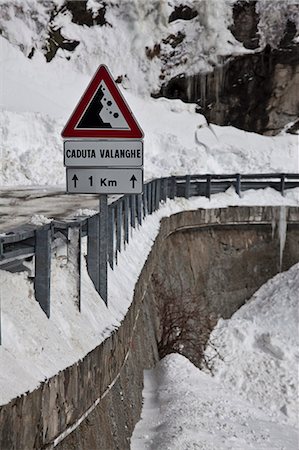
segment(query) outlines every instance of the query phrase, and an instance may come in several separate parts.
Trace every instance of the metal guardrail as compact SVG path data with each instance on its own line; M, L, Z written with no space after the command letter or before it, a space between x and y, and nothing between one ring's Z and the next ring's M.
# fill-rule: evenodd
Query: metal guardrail
M208 198L213 194L226 191L232 185L239 197L244 190L270 187L284 194L287 189L299 187L299 174L257 174L243 175L239 174L225 175L211 175L197 175L175 176L151 180L145 184L143 194L135 194L125 195L108 205L108 234L101 235L101 213L89 217L63 221L53 221L49 224L39 227L27 225L0 236L0 269L14 271L21 265L23 261L34 256L35 266L33 277L34 281L35 296L45 314L50 318L51 262L52 242L59 236L65 240L68 250L67 257L68 263L75 267L77 296L76 303L79 310L81 303L80 279L81 243L82 237L87 236L87 264L88 272L97 291L101 292L101 283L106 282L103 278L103 265L109 264L112 269L117 262L118 256L122 248L122 244L126 245L129 241L130 227L135 228L137 224L141 225L144 218L158 209L161 202L178 197L204 196ZM106 240L107 255L103 254L100 243L102 239ZM0 330L0 344L1 342L1 328Z

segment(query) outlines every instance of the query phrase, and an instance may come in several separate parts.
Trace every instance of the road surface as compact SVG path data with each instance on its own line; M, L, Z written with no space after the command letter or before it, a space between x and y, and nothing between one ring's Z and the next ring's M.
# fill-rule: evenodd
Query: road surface
M74 213L79 209L89 209L98 210L99 195L82 194L70 195L65 193L64 189L38 187L30 188L26 187L15 189L0 189L0 233L8 232L24 224L29 223L33 215L42 215L48 218L59 220L74 217Z

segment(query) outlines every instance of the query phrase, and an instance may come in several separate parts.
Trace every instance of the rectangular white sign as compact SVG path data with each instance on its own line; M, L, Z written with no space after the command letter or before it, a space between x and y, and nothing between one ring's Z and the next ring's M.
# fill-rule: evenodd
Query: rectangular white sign
M64 142L64 165L67 167L139 167L143 165L143 142L140 140L105 141L95 140L70 140Z
M67 193L79 193L118 194L138 194L143 192L143 169L139 168L121 168L117 169L113 168L66 168L67 182Z

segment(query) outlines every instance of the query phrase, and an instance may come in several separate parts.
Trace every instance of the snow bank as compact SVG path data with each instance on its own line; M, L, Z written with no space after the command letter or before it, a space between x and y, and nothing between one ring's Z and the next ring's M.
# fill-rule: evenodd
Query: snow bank
M145 449L160 450L178 448L190 449L195 448L207 450L212 449L283 449L294 450L298 448L298 410L298 357L299 319L298 314L299 262L289 270L276 276L260 288L249 301L228 320L220 319L210 338L210 345L206 351L206 355L213 367L214 377L199 370L181 355L173 354L164 358L156 368L150 371L145 371L144 402L141 419L134 431L131 450L141 450Z
M236 129L232 127L206 126L203 117L193 112L190 105L186 106L179 101L158 100L160 101L138 99L132 95L126 95L146 134L144 156L145 179L174 175L214 173L252 173L299 172L299 157L298 136L288 134L275 137L262 136ZM65 186L65 169L63 165L62 141L60 135L63 125L63 120L56 120L40 113L27 113L4 111L0 113L3 135L0 145L1 168L0 173L0 186L35 185Z
M220 319L216 327L211 334L210 340L216 347L216 352L209 346L205 354L210 358L216 380L236 392L242 397L262 409L281 423L287 422L293 425L298 425L298 380L299 304L299 264L295 264L289 271L278 275L269 281L258 290L246 305L242 307L228 320Z
M144 402L141 421L136 425L131 442L132 450L200 449L205 450L244 450L281 449L296 450L298 445L297 432L293 427L275 422L266 414L248 402L244 401L230 386L226 387L198 369L187 359L181 355L173 354L164 358L154 370L145 371Z

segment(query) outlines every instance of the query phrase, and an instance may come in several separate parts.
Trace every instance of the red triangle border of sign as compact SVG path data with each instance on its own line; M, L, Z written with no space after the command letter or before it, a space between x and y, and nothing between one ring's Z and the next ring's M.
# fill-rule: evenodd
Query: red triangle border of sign
M102 64L97 71L76 107L61 134L62 138L111 139L141 139L145 136L121 93L115 83L107 67ZM76 129L75 127L82 117L87 106L97 90L99 85L102 80L105 82L109 90L130 128L129 130L119 129L110 129L106 130L96 129Z

